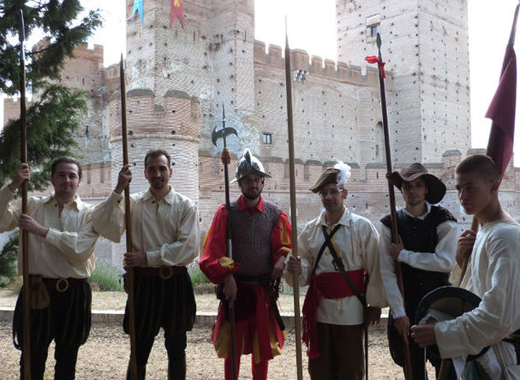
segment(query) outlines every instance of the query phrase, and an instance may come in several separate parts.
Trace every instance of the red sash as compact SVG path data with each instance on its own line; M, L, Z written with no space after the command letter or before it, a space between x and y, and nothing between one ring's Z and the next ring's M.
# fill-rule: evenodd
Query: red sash
M307 346L307 354L310 359L316 359L320 357L318 344L317 331L316 327L317 323L317 309L319 297L330 299L334 299L355 296L355 294L342 276L340 272L327 272L317 275L313 273L311 280L302 309L303 317L302 325L303 329L302 339ZM348 276L360 293L364 293L364 288L365 272L363 268L358 270L347 271Z

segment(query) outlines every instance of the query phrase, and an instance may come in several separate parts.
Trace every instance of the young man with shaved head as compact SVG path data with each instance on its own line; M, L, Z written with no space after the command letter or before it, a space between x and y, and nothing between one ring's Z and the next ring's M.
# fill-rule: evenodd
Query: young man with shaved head
M421 348L436 344L442 358L451 358L479 354L485 347L492 346L485 354L466 365L465 378L492 379L520 379L520 369L518 365L518 339L510 339L515 332L520 329L520 282L518 278L520 271L520 225L502 209L499 199L500 173L492 159L484 155L474 155L466 158L456 167L456 187L460 202L466 213L475 216L479 223L478 233L468 229L462 233L457 244L457 261L461 266L465 251L472 250L462 282L461 287L472 292L482 299L478 306L454 319L417 326L412 326L412 338Z

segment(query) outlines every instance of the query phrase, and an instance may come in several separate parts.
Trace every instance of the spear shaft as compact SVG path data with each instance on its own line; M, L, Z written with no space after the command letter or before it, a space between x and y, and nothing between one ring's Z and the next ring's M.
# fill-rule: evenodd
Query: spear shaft
M130 371L132 380L137 380L136 338L135 319L135 279L133 267L125 267L127 274L128 296L129 318L130 344ZM126 94L125 71L123 57L121 54L120 67L120 80L121 102L122 131L123 166L129 165L128 150L128 138L126 111ZM125 209L126 250L128 253L133 251L132 237L131 220L130 189L130 185L127 185L124 191Z
M296 192L295 169L294 137L293 126L292 91L292 81L290 57L291 53L290 51L286 25L285 60L285 70L286 80L287 102L288 130L289 164L290 164L290 191L291 213L292 237L292 252L293 256L298 257L297 226ZM303 379L302 362L301 333L300 301L299 282L299 274L293 274L294 315L295 321L295 338L296 350L297 380Z
M226 207L228 214L226 229L226 250L227 256L231 259L233 259L232 246L231 223L230 212L231 208L230 203L229 178L228 166L231 160L230 152L227 148L226 143L225 109L224 104L222 104L223 110L223 117L222 121L223 127L223 140L224 146L221 155L221 161L224 166L225 197ZM234 309L234 302L229 302L228 310L230 327L231 343L232 366L233 374L233 380L238 380L238 370L236 352L235 316Z
M379 84L382 112L382 119L385 142L385 153L387 169L387 175L392 174L392 167L390 143L387 112L386 97L383 63L381 51L381 40L379 32L377 35L377 40L379 64ZM388 181L388 190L390 206L392 243L398 243L398 237L397 216L394 186ZM405 363L404 364L404 372L406 380L412 380L412 366L409 345L404 342L403 346ZM396 259L395 261L396 275L400 292L403 298L403 304L405 297L401 265Z
M22 231L22 254L23 296L23 347L22 345L23 358L24 378L31 380L30 329L30 287L29 264L29 254L28 231L24 229ZM21 47L20 68L20 110L21 132L21 163L28 163L27 144L26 102L26 93L25 89L26 83L25 54L24 48L25 42L25 30L23 10L21 8L21 29L19 37ZM22 214L28 214L28 184L26 180L22 184Z

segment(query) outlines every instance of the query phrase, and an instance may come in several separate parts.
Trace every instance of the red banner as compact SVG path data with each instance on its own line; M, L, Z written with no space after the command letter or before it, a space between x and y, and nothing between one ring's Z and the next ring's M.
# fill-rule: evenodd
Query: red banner
M184 29L183 12L183 0L171 0L171 12L170 23L170 27L172 26L176 18L178 17L181 24Z
M486 154L492 158L503 176L509 162L513 153L513 149L515 125L516 92L517 76L516 57L513 45L516 28L516 21L518 13L518 7L517 5L510 40L507 46L503 63L498 87L485 116L493 120Z

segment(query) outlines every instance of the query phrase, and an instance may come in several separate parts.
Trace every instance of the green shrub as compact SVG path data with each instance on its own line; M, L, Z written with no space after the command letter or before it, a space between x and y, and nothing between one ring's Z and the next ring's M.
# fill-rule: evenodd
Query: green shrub
M120 281L121 277L120 273L117 269L104 262L100 261L96 262L96 266L89 280L93 289L93 290L110 291L122 291L123 289L122 282Z
M17 279L17 265L18 243L18 232L14 232L16 233L11 234L7 243L5 244L0 253L0 287L4 287L11 286Z
M196 286L201 284L205 284L209 283L209 281L200 269L198 263L196 263L188 267L188 272L190 276L193 286Z

